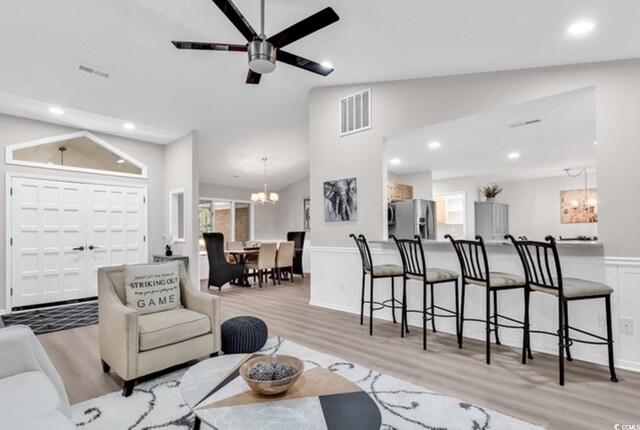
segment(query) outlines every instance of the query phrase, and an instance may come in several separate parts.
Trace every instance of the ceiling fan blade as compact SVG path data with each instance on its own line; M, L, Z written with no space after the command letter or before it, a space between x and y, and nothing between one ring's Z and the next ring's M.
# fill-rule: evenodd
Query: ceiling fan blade
M286 52L287 51L278 50L276 56L277 54L277 60L296 67L315 73L326 76L333 72L335 70L333 68L327 67L308 59Z
M295 24L275 35L267 39L271 43L277 48L281 48L323 28L339 20L339 17L331 7L328 7L310 16Z
M254 84L256 85L260 83L261 78L262 74L257 73L251 70L249 70L246 81L247 84Z
M190 50L199 50L222 51L226 51L247 52L247 46L245 45L214 43L191 42L189 41L172 41L172 43L175 47L179 49Z
M246 40L250 42L259 37L246 19L240 12L236 6L229 0L213 0L213 1L238 30L242 33Z

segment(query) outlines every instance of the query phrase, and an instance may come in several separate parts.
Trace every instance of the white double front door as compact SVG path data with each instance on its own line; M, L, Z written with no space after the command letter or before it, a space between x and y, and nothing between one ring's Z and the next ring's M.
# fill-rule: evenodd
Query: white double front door
M147 261L146 225L146 191L142 188L81 183L14 177L11 180L11 253L12 307L39 304L97 296L97 268L105 266L140 263Z

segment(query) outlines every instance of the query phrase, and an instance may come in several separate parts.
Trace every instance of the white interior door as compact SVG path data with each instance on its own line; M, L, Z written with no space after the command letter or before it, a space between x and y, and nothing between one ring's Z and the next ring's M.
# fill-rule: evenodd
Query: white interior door
M147 261L145 214L145 194L143 189L127 187L96 185L87 185L88 228L87 237L88 268L91 278L88 284L88 296L97 296L97 270L101 267L117 265L141 263Z
M20 178L12 178L12 268L13 306L20 306L74 299L86 296L86 255L84 249L86 238L86 218L84 214L86 203L85 184L79 184Z
M141 263L147 261L145 192L143 188L99 185L14 177L12 181L11 224L12 246L11 275L13 292L12 307L24 306L97 296L97 269L104 266Z

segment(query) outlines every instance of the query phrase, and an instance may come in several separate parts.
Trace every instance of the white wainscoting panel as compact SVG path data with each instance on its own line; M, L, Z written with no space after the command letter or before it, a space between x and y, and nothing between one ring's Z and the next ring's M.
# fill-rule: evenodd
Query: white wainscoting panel
M606 258L591 249L560 249L564 277L576 277L609 283L615 291L612 297L612 315L617 367L640 372L640 277L640 259L628 259ZM357 249L348 247L315 247L310 248L314 268L311 283L311 305L352 313L359 314L362 283L362 265ZM604 299L569 302L570 325L606 336ZM554 297L541 293L532 293L530 313L532 329L553 332L557 330L557 301ZM522 266L513 248L509 246L488 246L490 270L523 275ZM428 267L438 267L461 272L453 248L442 246L433 246L426 249ZM499 312L516 319L523 320L523 292L515 290L499 292ZM465 317L484 319L485 290L481 287L467 286ZM607 364L607 347L574 343L572 350L573 358L601 364ZM397 250L388 246L371 249L374 264L402 264ZM557 337L540 334L532 334L532 350L557 355ZM436 285L435 299L438 306L455 309L453 284ZM409 281L407 289L408 308L422 309L422 288L418 282ZM522 330L500 328L501 343L518 348L522 346ZM391 298L391 284L389 280L375 280L374 298L377 302ZM464 337L484 340L484 324L479 322L465 322ZM436 322L439 331L455 334L454 319L439 318ZM620 318L632 319L634 334L622 334L620 330ZM375 318L391 320L391 309L375 311ZM409 324L413 326L423 325L419 314L409 315ZM396 297L400 300L402 292L402 278L396 278ZM369 279L367 275L365 298L369 293ZM368 318L368 307L365 305L365 318ZM577 333L573 333L574 337L579 338Z

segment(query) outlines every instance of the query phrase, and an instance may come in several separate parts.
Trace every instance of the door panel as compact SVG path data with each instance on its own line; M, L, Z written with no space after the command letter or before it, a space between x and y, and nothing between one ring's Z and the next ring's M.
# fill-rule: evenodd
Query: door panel
M144 190L139 188L96 185L13 177L12 182L12 267L13 307L97 296L97 268L106 266L147 262L147 246L144 240L146 233L146 211L144 205ZM73 249L84 246L83 250Z
M97 185L87 185L87 206L88 232L87 243L89 256L88 260L90 277L88 281L89 295L97 295L97 271L100 267L117 265L142 263L147 260L145 239L145 227L144 190L137 188Z
M86 257L83 252L72 249L84 245L86 238L86 223L83 214L86 196L84 185L78 184L21 178L13 178L12 215L12 285L14 289L13 306L21 306L72 299L85 296L86 290Z

